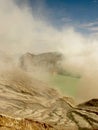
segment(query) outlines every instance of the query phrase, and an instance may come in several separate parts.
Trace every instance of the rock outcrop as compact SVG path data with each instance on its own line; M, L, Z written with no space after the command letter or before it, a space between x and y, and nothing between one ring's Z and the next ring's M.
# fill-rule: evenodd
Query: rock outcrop
M27 53L21 56L19 60L19 64L20 68L21 68L26 71L29 72L33 73L34 74L35 72L36 78L42 79L41 78L40 73L42 73L46 75L49 74L47 75L51 74L49 75L53 74L52 75L60 74L60 75L73 77L80 78L80 75L69 72L66 69L64 65L64 63L63 63L65 58L63 54L56 52L49 52L45 53L37 54Z
M62 56L63 58L62 54L55 52L51 52L47 53L43 53L39 54L36 55L31 53L27 53L22 56L21 55L20 62L20 67L25 70L28 71L29 71L33 72L37 70L38 71L41 67L41 70L43 70L50 73L60 73L62 70L61 62L62 60Z

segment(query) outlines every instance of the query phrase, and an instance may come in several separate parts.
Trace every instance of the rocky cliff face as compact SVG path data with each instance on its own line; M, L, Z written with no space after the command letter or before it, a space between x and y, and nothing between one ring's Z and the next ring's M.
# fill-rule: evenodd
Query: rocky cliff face
M73 102L72 98L66 97L62 97L56 90L51 88L46 84L40 81L30 77L27 73L19 69L16 69L12 71L7 71L0 74L0 130L83 130L87 130L98 129L98 104L98 100L92 100L82 104L80 104L77 106L71 102Z
M62 69L61 63L62 59L62 55L58 53L54 52L48 52L50 53L45 53L34 55L36 54L27 53L23 55L20 59L20 64L21 68L27 71L31 71L32 72L40 70L41 67L41 70L51 73L59 73Z
M68 76L75 77L79 78L80 76L80 75L69 72L66 69L63 62L64 62L65 56L64 58L63 54L56 52L49 52L45 53L37 54L27 53L21 56L19 60L19 64L20 68L21 68L26 71L29 72L34 73L32 74L36 76L35 77L41 80L41 79L43 76L45 80L46 75L48 78L51 74L54 75L58 74Z

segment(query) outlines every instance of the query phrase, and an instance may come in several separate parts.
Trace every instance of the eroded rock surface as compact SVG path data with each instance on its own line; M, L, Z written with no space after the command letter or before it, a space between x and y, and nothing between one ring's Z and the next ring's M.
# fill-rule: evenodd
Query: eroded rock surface
M15 71L5 72L1 74L0 75L0 130L83 130L91 130L98 129L98 100L96 99L87 102L82 104L77 105L77 106L72 103L70 98L66 97L62 97L56 90L51 88L46 84L38 80L29 77L26 72L21 71L16 69Z

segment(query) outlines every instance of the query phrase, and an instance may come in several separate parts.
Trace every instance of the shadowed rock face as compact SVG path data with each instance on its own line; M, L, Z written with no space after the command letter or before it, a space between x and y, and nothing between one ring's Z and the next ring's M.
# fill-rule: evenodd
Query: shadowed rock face
M33 72L41 68L41 69L50 73L60 73L62 70L61 62L62 60L62 55L58 53L54 52L50 52L48 53L44 53L36 55L29 53L24 54L20 59L20 64L21 68L27 71L32 71L30 72L34 71Z
M19 67L26 71L27 72L31 72L31 75L33 72L33 76L36 76L34 77L41 80L43 76L44 77L42 81L44 81L46 80L44 79L52 74L53 75L59 74L65 76L63 75L68 76L79 78L80 78L80 75L76 74L75 74L68 72L64 66L64 62L63 64L65 58L63 54L56 52L46 52L48 53L44 53L38 54L36 55L31 53L27 53L21 56L19 60Z
M46 84L40 81L33 78L29 77L27 73L21 70L17 69L13 71L3 72L0 76L0 126L0 130L83 130L87 130L98 129L98 109L96 103L97 105L98 100L92 100L80 105L76 106L75 105L71 103L71 99L67 97L62 97L56 90L51 88Z

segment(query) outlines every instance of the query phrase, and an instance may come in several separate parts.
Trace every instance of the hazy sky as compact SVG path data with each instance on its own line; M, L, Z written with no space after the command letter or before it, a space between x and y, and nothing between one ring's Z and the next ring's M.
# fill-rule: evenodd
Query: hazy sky
M63 50L70 55L74 53L80 53L82 50L87 49L88 43L95 47L96 49L98 38L98 30L97 13L98 7L97 9L98 2L94 0L41 0L8 0L0 0L0 46L1 44L0 50L3 50L9 53L15 53L36 52L38 53L46 51L59 51Z
M92 44L92 46L97 46L98 36L98 31L97 12L97 8L98 2L94 0L62 0L8 0L0 0L0 43L1 47L0 50L3 50L9 53L20 53L31 52L38 53L46 51L59 51L63 50L70 55L74 53L80 53L83 49L84 48L88 49L86 44Z
M51 23L57 27L60 27L65 24L71 25L75 26L78 31L89 33L87 32L94 32L98 31L98 28L94 28L97 27L98 27L98 0L29 0L29 3L31 7L36 13L36 14L40 16L45 15L45 18L51 22Z

